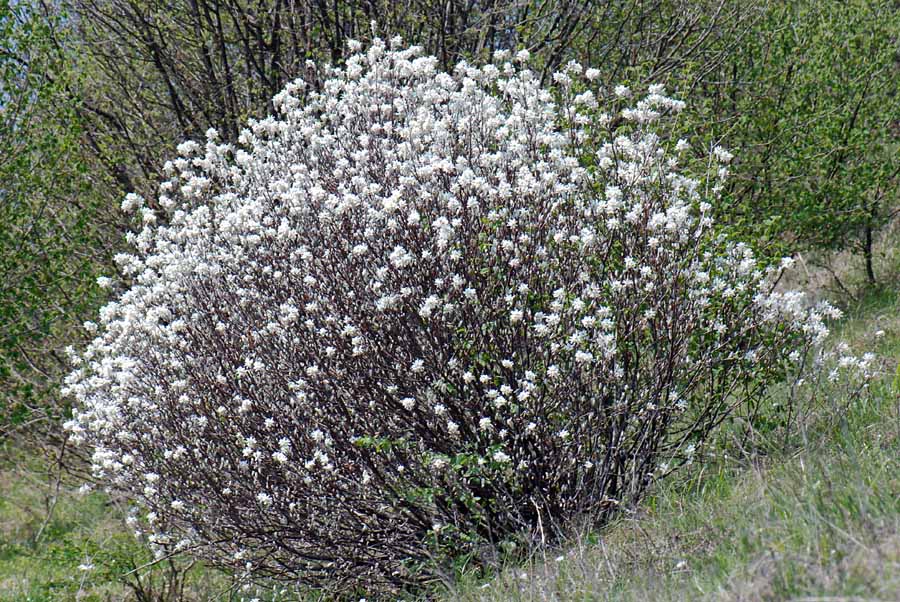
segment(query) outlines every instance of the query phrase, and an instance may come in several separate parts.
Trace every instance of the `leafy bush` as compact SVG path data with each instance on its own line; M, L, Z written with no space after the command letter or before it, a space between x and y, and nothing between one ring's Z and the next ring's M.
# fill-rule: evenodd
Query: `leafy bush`
M66 93L75 76L62 55L58 57L52 34L65 17L55 12L45 18L38 9L23 1L0 0L0 225L0 442L12 435L19 441L46 443L59 429L59 417L67 413L59 402L58 385L69 368L62 350L87 316L95 314L103 299L95 283L97 275L110 268L112 253L107 253L110 237L102 230L112 222L102 194L105 189L103 179L88 174L89 167L81 153L79 105Z
M603 522L618 505L636 500L653 478L691 459L693 450L732 409L754 404L765 386L827 334L821 319L832 309L804 310L800 294L771 292L769 272L758 268L748 248L715 235L709 216L731 156L713 148L694 180L678 171L687 143L666 138L666 118L684 107L655 87L633 107L621 108L630 91L590 90L595 71L570 64L548 91L526 67L527 53L498 53L495 65L459 65L451 76L417 50L377 41L328 73L320 93L294 82L274 99L280 116L252 122L237 146L219 143L211 130L206 144L182 143L158 198L165 220L130 195L124 205L141 210L146 227L132 238L136 253L117 258L130 283L102 312L97 338L80 356L66 386L81 407L67 426L75 440L92 445L96 473L141 502L159 551L190 549L228 567L325 588L390 592L434 577L438 560L526 531L552 538L575 518Z
M897 42L900 37L900 13L892 0L801 0L787 3L768 3L754 22L752 34L743 38L740 49L729 54L698 89L703 107L698 127L707 128L712 136L727 136L732 147L742 149L726 192L716 212L717 218L761 247L770 246L786 251L851 251L864 257L869 284L876 284L873 244L880 229L898 215L898 176L900 172L899 97L896 84L900 69Z

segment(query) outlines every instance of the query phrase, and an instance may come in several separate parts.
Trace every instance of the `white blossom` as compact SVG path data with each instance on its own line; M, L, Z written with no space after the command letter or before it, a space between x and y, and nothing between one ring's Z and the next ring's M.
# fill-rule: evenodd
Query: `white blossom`
M532 520L535 502L560 522L616 502L603 496L645 485L663 461L681 462L692 456L673 433L695 433L699 443L750 382L761 368L773 372L798 363L822 343L838 311L827 305L811 306L799 293L772 290L775 272L766 272L747 246L718 235L712 217L732 153L715 146L706 156L709 174L679 167L668 116L685 108L662 88L598 90L599 70L566 64L549 90L527 66L528 51L496 53L498 65L460 64L449 74L415 48L377 39L365 49L356 42L343 67L309 67L317 82L291 81L272 101L277 114L250 122L233 144L211 131L205 141L179 144L154 203L129 194L121 206L143 219L129 253L119 253L116 296L85 328L93 339L74 360L63 390L75 407L64 428L73 442L88 446L95 478L139 502L158 552L184 545L239 572L289 566L298 581L333 570L391 583L409 570L397 550L427 554L427 531L438 518L449 548L476 545L455 534L475 532L474 517L411 494L435 490L439 499L481 498L498 537ZM874 359L844 353L834 370L872 372ZM678 140L676 153L688 150L687 140ZM302 555L285 550L285 536ZM370 547L359 557L354 541ZM558 481L543 465L567 476Z

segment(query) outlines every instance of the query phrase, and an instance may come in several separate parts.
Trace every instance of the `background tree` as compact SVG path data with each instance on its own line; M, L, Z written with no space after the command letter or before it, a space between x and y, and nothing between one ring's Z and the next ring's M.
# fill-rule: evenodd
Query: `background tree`
M110 217L108 191L102 175L93 171L80 146L84 132L76 104L69 94L71 66L56 52L53 29L60 19L42 13L26 3L3 0L0 4L0 326L0 432L27 427L34 430L43 417L60 413L53 391L66 364L61 349L79 338L72 326L94 312L100 296L95 280L101 268L109 264L109 241L117 239L122 227Z
M3 4L4 125L5 225L7 272L23 276L7 279L5 310L10 314L6 347L20 350L4 372L18 384L5 386L6 391L30 391L53 380L35 358L58 358L66 337L58 335L85 318L83 309L98 299L94 282L98 272L112 273L108 241L121 240L129 225L115 210L128 191L154 199L161 168L181 139L201 139L210 126L232 142L247 119L271 113L270 99L288 81L300 76L315 84L319 76L306 61L342 63L348 38L369 38L374 19L380 30L422 44L446 69L462 59L478 61L499 47L529 48L541 79L572 58L599 66L598 80L605 86L664 81L681 97L690 98L698 118L688 126L713 141L726 136L742 152L728 190L716 210L720 226L738 232L772 257L799 250L855 250L866 256L870 281L875 281L871 246L879 228L896 212L898 105L895 89L898 13L890 0L780 3L727 0L604 0L385 1L245 0L37 0ZM17 255L26 247L33 253L29 261ZM28 361L21 354L23 341L29 341ZM19 302L32 289L27 305ZM71 220L63 229L56 220Z
M731 53L714 72L697 82L695 97L707 107L697 115L712 138L726 136L742 157L733 167L734 179L717 215L731 229L758 240L758 246L777 256L802 251L827 252L844 250L863 254L869 284L877 283L873 265L873 242L878 230L897 213L897 187L900 170L900 96L897 85L900 74L900 14L894 1L852 0L848 2L807 1L770 4L755 24L753 35L746 36L738 52Z
M306 61L343 63L347 39L370 39L375 21L379 32L401 36L439 58L442 68L450 69L460 60L486 60L495 49L525 48L531 51L544 79L558 66L573 58L601 66L606 83L619 83L639 65L646 80L660 80L666 73L692 63L705 74L726 57L745 33L756 11L754 2L663 0L648 3L640 0L452 0L448 2L432 0L341 0L333 2L314 0L248 2L244 0L65 0L72 17L73 43L86 57L91 79L81 91L94 135L103 140L101 153L116 152L121 159L105 161L123 188L152 198L161 167L179 140L202 138L207 128L214 127L225 140L234 140L248 117L261 117L272 112L271 99L289 80L299 77L316 80Z

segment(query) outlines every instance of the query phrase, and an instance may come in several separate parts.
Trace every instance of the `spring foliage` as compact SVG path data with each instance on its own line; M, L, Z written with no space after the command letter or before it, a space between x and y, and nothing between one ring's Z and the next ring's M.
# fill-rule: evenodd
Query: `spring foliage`
M546 90L527 67L525 52L478 67L462 63L449 75L418 49L377 41L325 75L319 92L295 81L274 99L278 116L250 123L237 145L220 143L212 130L205 144L183 143L157 198L162 216L131 195L124 206L142 212L144 230L130 238L135 252L117 258L126 281L117 299L102 310L94 342L77 357L66 387L79 406L67 427L76 441L92 446L96 474L140 502L150 537L161 552L187 547L227 567L328 588L390 592L433 577L441 558L525 531L547 536L585 516L602 523L618 504L634 502L654 478L689 460L708 432L735 408L752 406L767 381L790 368L827 333L822 321L831 308L806 309L799 294L770 292L773 270L760 269L748 248L717 236L709 216L732 155L716 147L692 171L679 165L690 145L665 137L666 125L684 106L657 87L628 107L629 89L593 89L594 71L571 63Z
M96 312L100 304L95 280L110 256L105 253L109 237L102 232L110 217L104 208L102 178L87 177L88 165L81 154L79 106L66 95L66 88L76 77L56 53L52 33L64 17L58 14L45 20L27 3L11 0L0 0L0 441L14 433L52 441L46 429L65 412L58 402L58 385L69 368L61 350L72 338L80 322Z

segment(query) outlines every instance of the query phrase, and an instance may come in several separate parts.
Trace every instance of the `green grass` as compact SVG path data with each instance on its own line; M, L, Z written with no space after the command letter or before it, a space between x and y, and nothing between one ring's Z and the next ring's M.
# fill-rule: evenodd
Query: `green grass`
M754 467L708 474L692 488L672 488L658 492L637 515L620 521L592 542L584 541L559 553L559 558L536 558L529 567L510 569L482 587L470 584L454 591L447 599L470 600L742 600L837 599L900 600L900 447L895 439L884 444L861 440L865 431L850 429L825 453L808 450L774 468Z
M122 511L107 495L97 492L81 495L72 484L61 483L56 497L56 483L33 457L7 449L0 470L0 602L51 602L76 600L85 602L206 600L228 589L228 582L223 576L185 561L144 567L152 558L146 549L125 527Z

